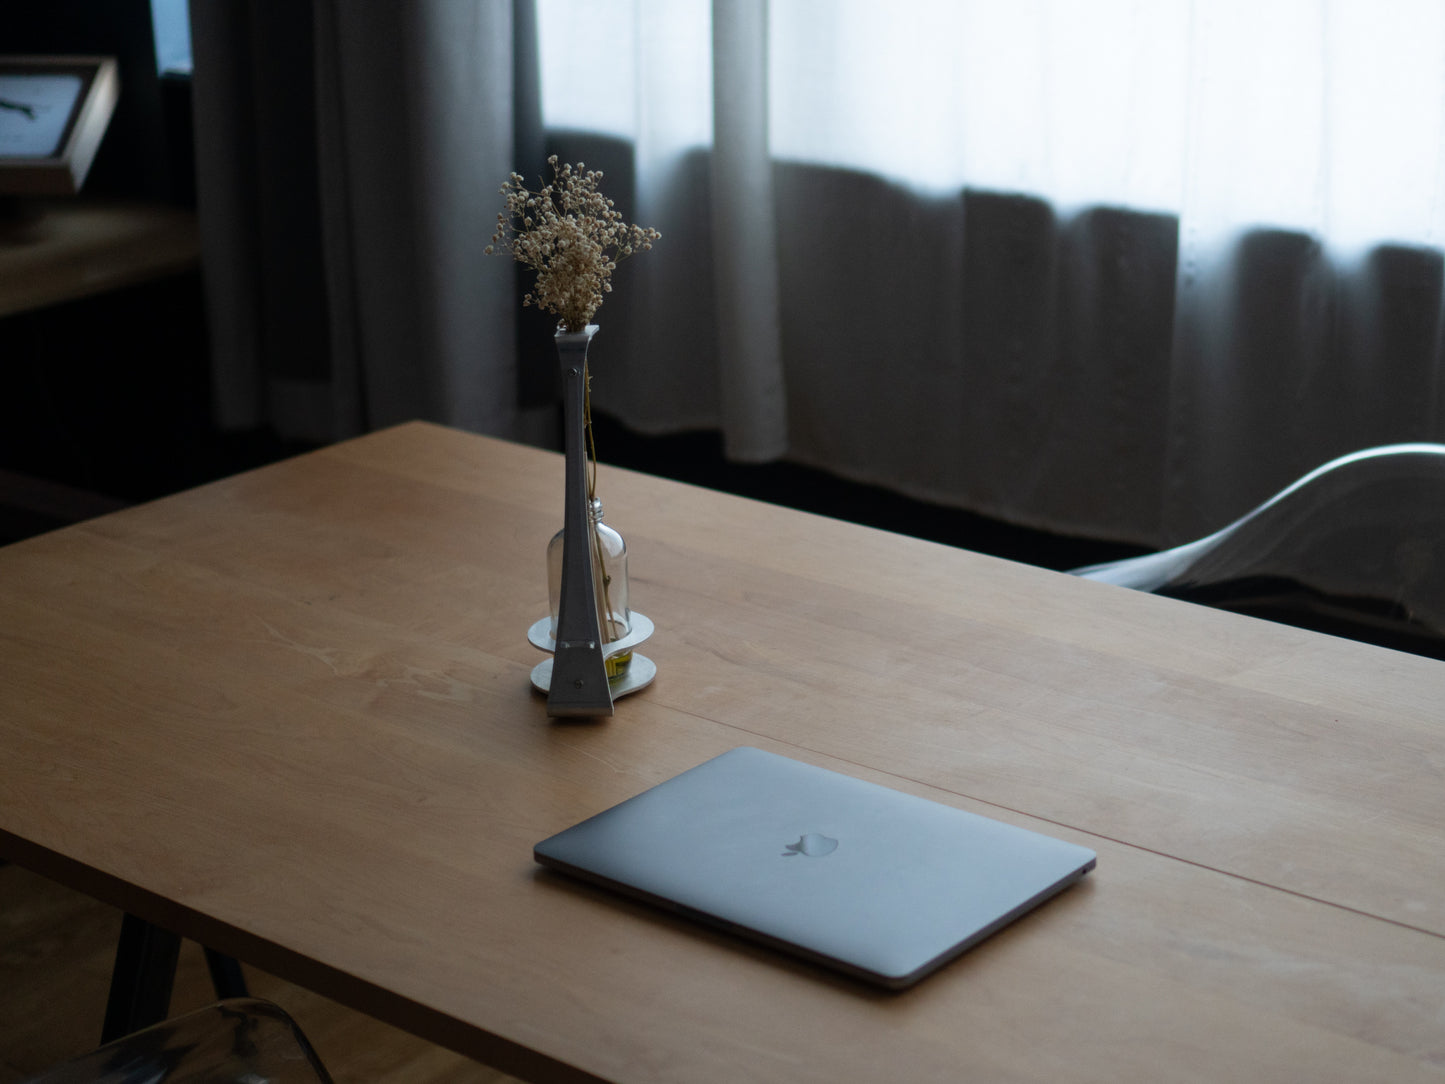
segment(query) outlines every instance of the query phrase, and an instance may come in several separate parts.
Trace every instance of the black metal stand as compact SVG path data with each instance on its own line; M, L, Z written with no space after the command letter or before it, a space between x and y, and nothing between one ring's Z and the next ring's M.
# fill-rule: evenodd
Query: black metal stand
M565 465L564 539L563 565L552 675L547 702L549 715L593 717L613 715L613 703L605 666L589 542L588 500L583 416L587 343L598 328L590 324L583 333L558 332L556 339L563 386Z

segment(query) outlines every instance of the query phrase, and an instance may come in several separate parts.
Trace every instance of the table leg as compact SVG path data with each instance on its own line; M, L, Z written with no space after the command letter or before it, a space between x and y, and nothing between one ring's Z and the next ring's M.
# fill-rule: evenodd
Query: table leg
M126 913L122 923L101 1039L102 1045L167 1018L180 946L179 936Z
M209 971L218 999L245 998L250 996L241 966L236 959L209 948L205 948L204 953Z
M179 936L127 913L123 918L103 1029L102 1044L162 1021L168 1017L181 940ZM208 968L218 999L250 997L242 967L236 959L206 947L204 952Z

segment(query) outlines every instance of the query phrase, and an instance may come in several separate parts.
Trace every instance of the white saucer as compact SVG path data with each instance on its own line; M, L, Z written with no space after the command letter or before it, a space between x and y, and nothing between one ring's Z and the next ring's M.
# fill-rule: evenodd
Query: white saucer
M637 691L652 683L657 673L656 665L648 657L634 653L626 672L615 681L609 681L610 692L614 699ZM554 660L549 658L535 666L531 673L531 683L537 691L545 694L549 692ZM545 632L547 624L545 618L542 623Z

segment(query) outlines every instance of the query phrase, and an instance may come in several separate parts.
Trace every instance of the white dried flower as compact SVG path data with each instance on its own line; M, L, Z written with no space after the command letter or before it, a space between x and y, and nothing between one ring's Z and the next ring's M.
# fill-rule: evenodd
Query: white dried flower
M558 316L568 332L582 332L611 288L610 278L618 259L649 248L661 236L657 230L626 224L620 211L597 189L603 173L586 170L583 163L559 165L556 155L549 158L554 180L535 192L528 190L522 177L513 172L501 189L506 209L498 215L498 228L485 252L510 251L516 260L538 272L535 287L524 299L524 305L535 305Z

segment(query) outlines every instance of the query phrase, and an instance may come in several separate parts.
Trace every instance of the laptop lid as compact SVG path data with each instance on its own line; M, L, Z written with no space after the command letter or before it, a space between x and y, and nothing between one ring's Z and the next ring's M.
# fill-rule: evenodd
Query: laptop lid
M702 764L535 845L534 858L543 865L625 893L881 985L897 989L910 985L1077 880L1096 865L1093 850L755 748L739 747Z

